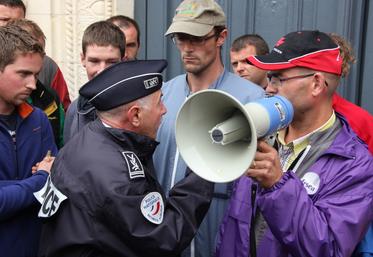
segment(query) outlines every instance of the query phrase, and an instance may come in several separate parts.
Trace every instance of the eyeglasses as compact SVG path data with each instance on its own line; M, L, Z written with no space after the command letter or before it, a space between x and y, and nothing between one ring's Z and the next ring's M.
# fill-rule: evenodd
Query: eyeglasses
M209 36L207 36L199 37L181 33L179 34L173 34L171 38L173 42L176 46L180 46L188 42L192 45L195 46L201 46L205 44L205 42L212 38L217 36L217 34L215 33Z
M270 84L272 86L277 88L282 86L282 82L283 82L294 79L301 79L313 76L316 74L314 73L308 74L295 76L291 77L281 78L276 74L270 73L267 74L268 81Z

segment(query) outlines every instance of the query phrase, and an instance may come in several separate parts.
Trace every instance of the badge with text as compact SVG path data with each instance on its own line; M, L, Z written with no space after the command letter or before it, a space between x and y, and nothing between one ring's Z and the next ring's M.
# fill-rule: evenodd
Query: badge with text
M158 77L154 77L150 79L144 81L145 88L148 89L152 88L159 85L159 81Z
M124 151L126 152L122 152L122 156L123 155L128 167L128 168L130 179L141 177L145 177L145 175L143 167L139 159L135 153L128 151Z
M145 218L151 222L155 224L161 224L163 220L164 210L164 205L162 197L160 193L156 192L151 192L146 195L143 199L141 203L141 211Z
M60 205L67 197L58 190L54 185L51 180L50 176L49 175L46 183L42 189L37 192L34 192L34 195L38 201L42 204L41 208L38 214L39 217L49 217L56 213Z
M312 195L316 193L318 191L320 184L320 178L318 174L314 172L307 172L302 178L301 180L306 190L308 195Z

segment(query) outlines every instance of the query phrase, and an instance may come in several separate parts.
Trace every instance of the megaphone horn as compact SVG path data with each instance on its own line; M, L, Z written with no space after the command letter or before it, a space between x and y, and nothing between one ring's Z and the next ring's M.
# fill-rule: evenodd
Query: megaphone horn
M214 182L227 182L232 181L243 175L250 165L255 155L257 144L257 138L261 138L272 134L278 130L287 126L291 121L293 117L293 109L291 104L286 98L279 96L274 96L260 99L256 101L243 105L231 95L222 91L207 89L194 94L183 104L177 116L176 123L176 142L180 153L182 157L191 170L204 179Z

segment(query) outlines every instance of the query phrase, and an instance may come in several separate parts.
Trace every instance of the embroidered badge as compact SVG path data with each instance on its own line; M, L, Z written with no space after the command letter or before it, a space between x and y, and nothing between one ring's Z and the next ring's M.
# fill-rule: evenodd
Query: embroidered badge
M144 217L151 222L155 224L161 224L163 220L164 210L164 205L162 197L160 193L156 192L151 192L146 195L143 199L141 203L141 211Z
M145 175L143 167L139 159L135 153L128 151L124 151L126 152L122 152L122 154L124 157L124 158L126 161L129 173L130 179L132 179L140 177L145 177Z
M56 102L54 100L44 111L44 112L48 117L49 119L54 118L49 116L54 113L58 108L58 106Z
M42 189L37 192L34 192L34 195L38 201L42 204L41 208L38 214L39 217L50 217L57 212L58 209L63 201L67 199L67 197L58 190L52 182L50 177L49 175L46 183Z
M153 77L153 78L146 80L143 82L146 89L149 89L159 85L159 81L158 77Z
M320 184L320 178L318 174L314 172L307 172L302 178L301 180L308 194L308 195L312 195L316 193L318 191Z

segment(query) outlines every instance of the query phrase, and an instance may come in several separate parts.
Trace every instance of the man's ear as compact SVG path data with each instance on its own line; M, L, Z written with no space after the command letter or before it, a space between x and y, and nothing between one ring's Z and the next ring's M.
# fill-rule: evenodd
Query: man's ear
M313 96L315 96L319 95L326 90L327 90L325 80L325 78L324 74L320 73L321 72L316 72L313 78L313 83L312 92Z
M133 127L138 128L141 124L141 109L138 105L134 105L128 109L127 114L127 115L129 122Z
M217 46L221 47L224 43L226 39L228 31L226 30L228 29L224 29L219 35L219 36L217 40Z
M80 53L80 60L83 67L86 68L86 64L85 57L83 53Z

